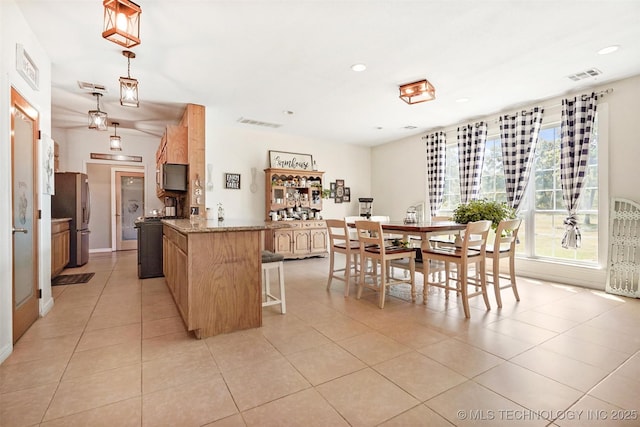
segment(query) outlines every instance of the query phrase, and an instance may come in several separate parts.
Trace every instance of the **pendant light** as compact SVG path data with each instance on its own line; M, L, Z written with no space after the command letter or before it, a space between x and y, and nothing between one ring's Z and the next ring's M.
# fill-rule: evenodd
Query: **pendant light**
M92 110L88 111L89 129L93 129L102 131L106 131L108 129L107 120L108 120L107 113L100 110L99 103L100 98L102 94L98 92L94 92L92 95L96 96L97 102L97 106L96 110Z
M114 133L110 138L110 150L113 151L122 151L122 148L121 137L116 134L117 130L117 126L119 126L119 122L111 122L114 127Z
M104 0L103 5L104 9L103 28L102 36L106 39L127 48L140 44L140 18L141 10L140 6L135 3L128 0Z
M130 59L136 57L135 53L126 50L122 52L125 57L127 57L128 64L127 77L120 77L120 102L122 106L135 107L139 107L138 86L138 80L131 78L130 73Z

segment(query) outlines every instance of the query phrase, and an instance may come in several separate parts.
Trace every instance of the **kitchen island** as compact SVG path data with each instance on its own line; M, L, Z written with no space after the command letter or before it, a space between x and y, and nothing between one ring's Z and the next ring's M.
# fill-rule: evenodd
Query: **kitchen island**
M198 339L234 331L262 326L261 271L261 250L262 234L266 227L264 222L236 222L228 220L220 223L216 220L202 221L194 225L187 219L163 220L163 270L166 282L188 330L193 331Z

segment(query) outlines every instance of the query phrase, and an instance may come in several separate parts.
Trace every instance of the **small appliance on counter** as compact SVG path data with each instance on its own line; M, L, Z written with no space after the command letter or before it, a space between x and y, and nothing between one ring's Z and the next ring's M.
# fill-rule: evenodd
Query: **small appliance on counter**
M372 206L373 198L359 198L359 216L369 218L372 216Z
M166 217L175 218L177 215L177 199L174 197L165 197L165 203L164 216Z

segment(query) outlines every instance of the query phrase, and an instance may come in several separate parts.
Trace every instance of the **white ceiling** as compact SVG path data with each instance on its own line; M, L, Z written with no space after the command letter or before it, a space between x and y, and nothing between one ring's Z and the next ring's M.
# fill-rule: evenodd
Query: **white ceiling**
M141 44L133 48L137 56L131 63L131 76L140 80L140 109L119 106L118 77L127 75L127 62L119 46L102 38L102 0L15 0L52 61L52 126L63 128L86 128L88 110L96 108L95 97L79 88L78 80L107 86L108 91L100 105L122 129L133 129L159 136L165 123L178 120L186 103L202 104L220 126L255 127L237 122L242 118L283 125L277 129L263 129L338 143L376 145L476 117L516 108L523 104L634 75L640 74L640 1L602 0L598 1L536 0L470 1L242 0L141 0ZM409 106L398 98L398 85L426 78L436 87L437 100ZM602 75L575 83L566 76L592 68L602 70ZM617 53L598 56L597 51L610 45L621 45ZM366 63L367 71L356 73L349 68L356 63ZM470 100L465 103L455 102L462 97Z

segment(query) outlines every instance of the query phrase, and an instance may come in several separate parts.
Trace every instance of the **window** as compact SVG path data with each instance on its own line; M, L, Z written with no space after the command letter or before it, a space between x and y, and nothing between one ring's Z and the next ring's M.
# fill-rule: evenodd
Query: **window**
M561 248L561 241L565 230L564 223L567 213L562 196L560 180L560 144L561 136L559 123L544 126L540 133L527 193L522 202L519 214L524 220L519 233L520 243L517 247L517 252L520 256L560 260L592 265L598 263L598 153L597 118L591 143L587 171L577 213L582 240L582 248L575 250ZM500 140L499 136L490 136L486 144L481 186L481 197L491 200L506 201L506 196ZM447 145L446 172L442 213L451 213L460 202L457 143Z

